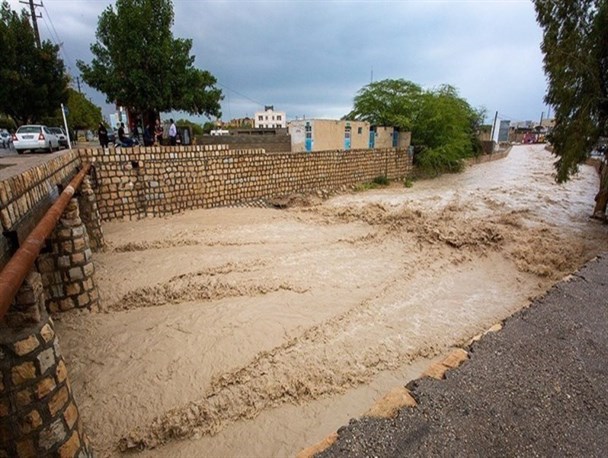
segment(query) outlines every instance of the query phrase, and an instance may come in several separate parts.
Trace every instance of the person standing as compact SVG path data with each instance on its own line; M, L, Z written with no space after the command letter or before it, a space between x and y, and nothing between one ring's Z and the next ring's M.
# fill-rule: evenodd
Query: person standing
M154 133L155 135L156 145L161 147L162 143L163 133L163 128L161 124L160 119L157 119L156 121Z
M107 148L109 144L109 139L107 130L105 126L102 122L99 123L98 132L98 137L100 144L103 149Z
M177 143L177 129L173 119L170 119L169 135L170 145L174 147Z

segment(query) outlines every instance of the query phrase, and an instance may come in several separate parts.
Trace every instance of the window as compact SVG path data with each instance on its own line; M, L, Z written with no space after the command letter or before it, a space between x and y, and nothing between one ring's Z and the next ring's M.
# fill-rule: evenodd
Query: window
M281 121L282 120L282 116L281 115L277 115L277 118L275 118L279 121Z
M358 131L357 132L358 134L362 134L362 127L358 127Z
M265 116L265 120L268 120L268 116Z
M261 121L263 120L263 116L259 115L261 116L258 116L258 120Z

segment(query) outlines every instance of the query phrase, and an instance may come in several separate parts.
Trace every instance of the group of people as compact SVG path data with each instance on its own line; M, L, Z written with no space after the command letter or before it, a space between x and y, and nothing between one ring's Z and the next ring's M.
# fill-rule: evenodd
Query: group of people
M162 145L163 134L164 130L162 125L159 119L157 119L154 128L148 123L143 133L143 146L149 146ZM140 144L140 135L137 121L135 124L130 137L125 134L125 127L122 121L117 130L118 143L123 146L128 147ZM102 148L107 148L109 144L109 136L108 131L103 122L100 122L98 129L98 136L100 144ZM177 128L173 119L170 119L170 124L168 134L169 144L173 146L177 144L179 134Z

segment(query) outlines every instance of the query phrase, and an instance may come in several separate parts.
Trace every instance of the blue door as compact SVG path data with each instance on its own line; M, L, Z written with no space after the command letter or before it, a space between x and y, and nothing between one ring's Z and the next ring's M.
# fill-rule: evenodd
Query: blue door
M350 125L347 125L345 128L344 143L344 149L346 150L350 150L351 146L351 129Z
M396 148L398 145L399 132L396 130L394 130L393 133L392 144L393 148Z
M372 149L374 148L375 144L375 131L371 130L370 129L369 142L369 148Z

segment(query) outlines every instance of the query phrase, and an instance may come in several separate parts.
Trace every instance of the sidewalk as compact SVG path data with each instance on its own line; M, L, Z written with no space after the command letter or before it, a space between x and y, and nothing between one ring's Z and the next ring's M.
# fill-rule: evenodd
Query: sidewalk
M448 371L444 381L427 377L414 381L407 386L417 403L417 407L403 407L394 418L382 419L365 417L355 420L338 431L338 440L317 457L484 456L605 456L608 452L608 252L549 290L547 295L505 321L502 331L487 334L468 349L470 358L458 368Z

